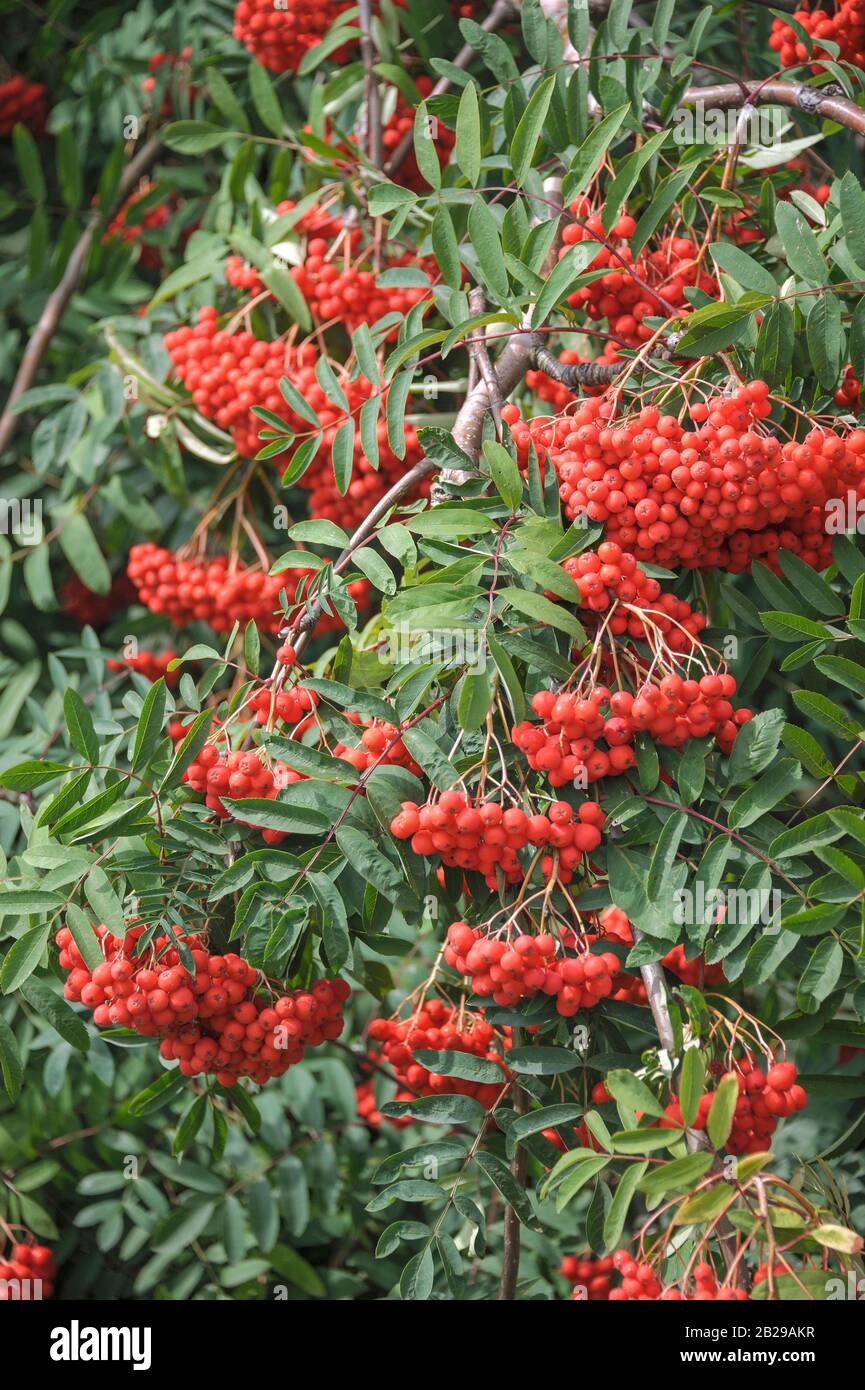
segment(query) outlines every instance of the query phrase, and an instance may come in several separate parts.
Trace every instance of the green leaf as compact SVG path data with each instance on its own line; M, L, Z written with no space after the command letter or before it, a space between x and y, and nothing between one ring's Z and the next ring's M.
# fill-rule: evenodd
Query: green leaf
M216 1207L214 1200L201 1196L195 1196L181 1204L157 1230L152 1240L153 1250L167 1256L177 1256L201 1236L213 1217Z
M577 1053L560 1047L530 1046L513 1049L507 1054L508 1067L517 1074L539 1076L555 1075L577 1069L583 1064Z
M778 293L778 287L773 276L750 255L733 243L723 242L710 245L709 250L716 265L731 276L743 289L774 296Z
M268 1253L268 1259L272 1268L290 1283L312 1297L326 1297L327 1290L317 1271L300 1255L292 1249L282 1244L277 1244Z
M64 519L58 532L58 541L65 556L72 568L85 585L95 593L105 595L109 593L111 586L111 574L87 519L80 511Z
M162 140L170 148L184 154L199 154L204 153L222 144L231 137L231 133L208 122L195 120L181 120L168 125L162 132Z
M495 529L495 524L487 515L462 507L445 504L405 520L404 524L411 532L423 537L449 539L460 539L467 536L487 533Z
M831 937L827 937L819 943L812 954L799 983L797 995L798 1005L806 1012L815 1012L819 1004L831 994L838 982L844 963L844 952L840 944Z
M390 901L395 901L401 894L405 886L402 876L394 864L377 849L375 843L366 833L344 825L336 831L337 843L354 869Z
M277 138L282 138L285 130L285 124L278 98L268 73L260 63L253 58L249 65L248 73L251 97L256 111L263 125Z
M836 683L843 686L857 696L865 696L865 666L845 658L833 656L820 656L814 659L814 666Z
M477 88L474 81L469 81L463 89L460 97L456 123L456 137L454 154L457 164L471 186L476 186L480 175L481 161L481 139L480 116Z
M739 796L728 811L727 824L732 829L744 828L774 809L797 785L801 779L802 773L798 761L791 759L780 759L751 787Z
M507 1076L505 1071L495 1062L468 1053L443 1050L417 1049L412 1054L419 1065L437 1074L485 1085L507 1086Z
M30 977L20 983L20 992L27 1001L36 1011L39 1017L49 1024L66 1042L79 1051L86 1052L89 1048L89 1036L84 1023L54 989L42 980Z
M402 1272L399 1283L400 1298L407 1301L426 1301L430 1296L434 1283L434 1261L431 1248L427 1245L409 1260Z
M620 1101L634 1111L659 1118L663 1118L665 1114L664 1108L643 1081L625 1069L614 1069L607 1074L605 1081L607 1089L616 1100Z
M29 791L56 779L72 770L70 767L41 760L28 760L10 767L0 774L0 786L10 790Z
M737 342L745 335L756 308L743 299L734 305L712 303L697 310L686 319L687 326L677 344L677 352L685 356L694 357L710 355Z
M686 1127L691 1128L696 1118L700 1100L704 1092L706 1068L705 1059L699 1047L687 1047L684 1053L679 1096L683 1117Z
M84 881L84 888L86 895L100 922L118 935L124 935L126 930L125 914L122 904L113 889L106 873L98 864L94 864ZM103 958L101 949L99 955L99 964Z
M716 1149L722 1148L729 1137L732 1127L734 1114L739 1095L738 1079L735 1073L727 1073L718 1084L707 1118L707 1130L709 1138Z
M768 767L776 758L785 721L783 711L776 709L759 712L739 730L730 759L730 785L739 785Z
M713 1187L688 1199L675 1214L673 1224L678 1225L704 1224L714 1221L731 1202L736 1194L730 1184L720 1183Z
M69 904L66 910L66 924L88 969L94 971L105 959L99 940L87 915L76 904Z
M11 1028L0 1014L0 1068L5 1088L10 1100L14 1104L19 1094L23 1080L23 1067L17 1042Z
M783 246L788 264L795 274L814 286L824 286L830 278L827 265L817 243L816 237L802 213L790 202L778 201L775 207L775 225Z
M486 1112L480 1102L469 1096L455 1095L433 1095L414 1098L410 1100L388 1102L381 1107L381 1113L394 1118L409 1117L428 1123L451 1125L460 1123L477 1129L484 1119Z
M490 677L486 669L476 672L467 672L460 680L457 701L457 718L461 728L470 733L479 728L485 723L492 706L492 689Z
M689 819L685 813L677 812L668 818L662 827L650 865L646 886L647 895L650 901L657 901L665 890L681 839Z
M517 1142L548 1129L556 1129L562 1126L570 1126L583 1115L583 1110L581 1106L570 1104L556 1104L532 1111L528 1114L516 1118L508 1128L508 1137Z
M44 202L46 195L46 187L37 144L29 129L24 124L18 123L13 128L12 135L14 156L22 182L33 200L38 203Z
M784 574L789 581L816 611L829 616L842 616L845 612L845 605L843 600L823 577L797 555L781 548L778 553L778 558Z
M555 76L550 76L536 86L518 123L509 148L509 155L515 180L518 186L522 187L532 166L538 142L540 138L549 108L556 82Z
M307 876L321 908L322 940L328 963L333 971L339 970L349 958L351 950L351 943L345 906L341 895L331 879L326 874L309 871Z
M602 164L604 155L616 136L630 110L630 105L626 103L605 115L592 129L575 154L563 187L563 196L570 202L584 191L595 177Z
M91 764L99 763L99 743L89 709L77 691L70 687L65 692L63 704L65 719L70 741L74 749Z
M839 197L842 227L847 246L855 262L861 267L865 267L865 198L858 177L849 169L840 180Z
M433 253L445 283L451 290L460 290L462 281L460 252L450 213L444 205L437 207L434 215L431 234Z
M842 326L842 313L840 300L825 288L811 309L806 326L806 338L811 362L820 385L827 391L834 389L839 374L845 342Z
M493 440L485 440L483 444L483 454L499 495L512 512L516 511L522 499L523 483L517 462L503 445Z
M849 718L841 707L821 694L802 690L793 692L793 701L802 714L827 728L839 738L854 740L858 737L859 726Z
M132 770L137 770L148 763L161 739L167 701L167 690L164 678L160 677L151 686L144 701L138 723L132 757Z
M473 200L469 213L468 222L469 239L476 255L481 277L495 302L501 304L507 300L509 293L509 281L503 253L499 225L488 204L481 197Z
M510 588L505 591L504 596L509 606L526 616L542 628L551 626L570 634L576 643L581 645L586 639L585 632L578 620L567 610L540 594L521 589Z
M413 148L418 169L425 182L434 190L441 188L441 168L437 149L432 136L432 128L427 103L421 100L416 109L413 130Z
M668 1193L691 1187L703 1177L712 1165L713 1156L710 1152L692 1154L676 1159L652 1169L639 1183L639 1190L653 1203Z
M799 642L803 637L828 641L834 640L830 629L804 616L790 612L765 611L760 614L764 627L770 634L786 642Z
M617 1247L625 1225L632 1200L638 1187L648 1168L648 1161L629 1165L620 1180L604 1223L603 1232L604 1244L609 1251Z
M48 923L31 928L15 941L3 958L0 968L0 991L7 994L18 988L36 969L48 944L50 929Z
M531 327L540 327L559 302L572 292L581 274L597 255L597 244L590 240L568 247L563 255L546 278L531 313Z
M480 1151L475 1155L475 1163L487 1176L510 1207L514 1210L522 1225L538 1230L538 1223L525 1189L519 1185L506 1164L496 1155L490 1152Z

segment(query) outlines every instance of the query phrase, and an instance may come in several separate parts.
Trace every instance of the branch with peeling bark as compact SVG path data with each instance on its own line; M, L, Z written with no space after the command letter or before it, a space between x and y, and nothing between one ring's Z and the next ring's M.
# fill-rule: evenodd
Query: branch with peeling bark
M83 275L95 233L106 223L156 159L161 143L154 137L144 145L129 162L121 178L115 198L111 204L90 214L84 230L70 255L60 281L48 297L23 355L0 421L0 454L8 447L16 432L21 417L13 412L15 404L31 386L52 338L58 329L65 310Z

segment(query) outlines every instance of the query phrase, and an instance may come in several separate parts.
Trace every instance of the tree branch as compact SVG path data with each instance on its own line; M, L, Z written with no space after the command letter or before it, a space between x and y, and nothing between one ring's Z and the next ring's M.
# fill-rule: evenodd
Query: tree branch
M380 100L377 80L374 68L376 55L372 37L372 16L370 0L359 0L359 17L362 34L360 45L365 77L364 113L366 126L366 151L371 162L376 168L380 168L383 160L382 131Z
M21 417L13 413L14 404L31 386L52 338L59 326L68 303L84 272L95 233L114 213L156 158L160 148L160 141L154 137L145 144L129 162L120 181L115 199L111 205L91 213L81 236L72 251L60 281L48 297L23 355L0 421L0 455L9 446L17 430Z
M746 104L759 105L783 105L821 119L831 120L860 134L865 134L865 110L846 98L835 85L819 89L795 81L772 79L761 81L747 81L697 88L689 88L681 98L680 106L702 105L724 109L739 107Z
M341 573L347 568L353 553L374 531L380 519L421 481L435 470L436 465L430 458L424 458L397 481L370 511L351 536L347 545L334 562L333 569L335 573ZM279 636L284 639L296 631L298 635L293 645L298 655L305 646L323 611L320 599L314 599L309 612L304 614L299 623L290 624L280 630Z

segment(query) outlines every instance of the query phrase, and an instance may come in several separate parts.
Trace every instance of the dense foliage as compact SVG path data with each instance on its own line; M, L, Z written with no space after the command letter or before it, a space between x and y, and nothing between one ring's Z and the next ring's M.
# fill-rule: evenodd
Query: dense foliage
M16 11L0 93L3 413L0 583L0 1284L39 1277L56 1298L266 1299L834 1298L855 1296L865 1227L865 840L862 735L865 692L865 429L858 426L865 365L865 79L860 5L778 15L759 3L362 0L151 3L117 11L65 1Z

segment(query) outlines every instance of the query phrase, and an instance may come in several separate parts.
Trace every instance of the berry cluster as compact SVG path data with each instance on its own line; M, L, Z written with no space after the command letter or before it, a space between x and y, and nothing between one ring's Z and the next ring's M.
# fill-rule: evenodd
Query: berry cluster
M16 74L0 84L0 139L11 135L16 125L21 123L35 135L40 136L44 135L48 112L45 85L32 82L21 74Z
M487 936L461 921L449 926L444 954L446 962L461 974L470 977L473 991L480 995L490 995L497 1004L508 1006L541 993L554 997L558 1014L570 1018L579 1010L593 1007L617 989L620 972L619 959L612 953L595 954L585 951L580 955L558 956L556 939L550 934L518 935L507 941Z
M354 746L339 742L332 748L333 756L347 762L361 774L374 766L387 766L400 767L416 777L422 778L423 773L399 735L400 731L397 726L381 720L365 721L359 744ZM363 722L358 715L350 713L346 717L353 723L359 725Z
M145 650L119 660L109 658L106 663L109 669L116 671L132 670L141 675L151 683L163 677L169 689L175 686L179 680L181 673L179 668L172 671L168 671L169 664L177 658L177 653L171 650L158 654Z
M140 263L145 269L158 269L161 263L160 253L157 247L147 244L143 239L146 231L162 229L168 222L172 211L168 200L154 204L149 201L153 186L145 179L141 185L121 206L108 225L103 236L103 245L117 237L125 243L141 242ZM147 198L148 203L144 209L138 209L138 205Z
M323 238L328 241L338 236L343 229L342 217L329 213L318 204L314 202L295 221L292 230L303 236ZM232 287L244 290L254 297L262 293L265 288L257 269L237 255L227 257L225 270L226 280ZM281 217L291 213L297 205L293 199L279 201L275 212ZM359 231L348 235L359 235Z
M841 384L834 395L835 403L853 413L858 413L860 408L861 384L855 374L852 365L847 365Z
M158 51L150 55L148 62L148 76L142 81L142 91L147 97L153 92L158 84L155 74L165 65L172 72L179 66L188 65L192 57L192 47L188 46L182 49L180 55ZM163 118L173 115L174 109L170 91L165 90L159 113ZM189 101L194 99L200 89L195 86L189 86Z
M791 16L809 35L814 42L814 50L810 55L797 30L781 18L774 18L768 45L778 54L781 67L800 66L810 62L815 73L822 71L822 64L813 60L819 56L828 57L830 52L821 46L821 40L828 40L839 47L838 57L834 61L852 64L858 68L865 66L865 0L842 0L832 12L822 8L811 10L805 0Z
M272 575L237 564L233 566L227 556L184 558L148 541L131 547L127 574L138 592L138 600L152 612L167 615L176 627L202 620L217 632L231 631L236 621L244 625L252 619L264 631L276 632L286 619L279 611L279 593L285 588L291 605L304 581L313 575L313 570L294 570L289 577L284 573ZM324 615L315 630L322 632L341 627L341 620L335 615ZM348 585L348 591L356 600L363 600L369 592L368 580Z
M385 259L379 270L370 267L370 248L357 248L362 234L358 227L329 241L321 234L308 240L304 262L291 268L291 275L307 302L314 317L321 322L340 322L350 334L362 323L373 324L387 314L405 315L427 293L423 287L383 287L378 284L381 272L406 266L419 267L435 274L434 266L419 260L412 252ZM391 332L395 337L398 325Z
M691 406L689 426L649 405L636 416L615 420L616 405L610 397L583 400L573 416L517 423L512 427L515 443L526 461L530 442L553 461L567 517L582 515L606 524L608 538L642 559L663 565L744 570L756 555L777 569L777 549L785 547L820 569L832 560L822 510L828 499L865 486L865 431L855 430L842 436L816 425L799 441L782 442L757 427L772 411L767 384L758 379L727 395Z
M376 1130L385 1125L400 1128L412 1126L415 1122L411 1116L392 1117L383 1115L379 1111L372 1080L356 1084L355 1091L356 1106L358 1117L370 1128ZM393 1097L394 1101L403 1101L413 1099L411 1091L397 1090Z
M576 1286L571 1298L580 1301L607 1301L612 1285L611 1276L615 1268L613 1256L594 1258L589 1255L578 1256L570 1255L563 1258L559 1272L569 1283Z
M658 1297L663 1301L744 1301L749 1299L749 1293L740 1286L719 1285L714 1271L708 1263L700 1262L693 1269L694 1290L693 1294L687 1294L678 1286L672 1285L664 1289Z
M320 44L346 10L352 7L351 0L285 0L277 7L272 0L240 0L234 11L233 34L270 72L279 73L296 71L308 50ZM332 62L343 65L351 57L351 46L347 44L329 55Z
M740 1094L736 1104L731 1132L725 1146L730 1154L757 1153L765 1151L777 1126L778 1120L804 1108L808 1100L807 1093L797 1081L797 1069L791 1062L774 1064L765 1074L757 1065L751 1065L748 1070L735 1072ZM673 1100L665 1107L666 1119L659 1121L660 1127L677 1128L684 1124L678 1100ZM691 1128L703 1130L714 1093L708 1090L701 1098L698 1115Z
M214 307L201 308L196 327L182 326L164 337L177 376L186 385L199 412L233 435L238 452L252 458L260 447L261 421L250 412L253 405L263 406L283 419L288 427L305 436L310 432L309 423L294 413L280 394L279 379L285 374L317 415L322 429L321 445L314 464L298 482L310 492L310 515L334 519L351 530L402 474L419 461L422 453L414 426L405 426L406 457L399 459L389 446L385 422L378 421L379 461L377 469L366 457L360 430L356 430L352 477L345 495L341 495L335 482L330 453L336 433L349 417L354 417L376 388L362 376L352 381L344 368L340 373L340 383L349 405L349 413L329 401L314 375L319 350L311 343L293 349L280 340L272 342L256 339L251 332L231 333L218 330ZM423 495L428 485L412 495Z
M224 806L223 797L238 800L253 798L275 799L280 789L304 779L304 775L277 760L270 763L261 750L222 752L213 743L207 743L184 772L183 779L192 790L205 796L205 804L222 820L232 819L232 812ZM270 845L280 844L285 838L285 832L266 828L261 830L262 838ZM239 825L248 825L242 819L236 818Z
M309 725L309 715L319 702L318 693L296 684L289 687L275 687L267 684L252 692L249 698L249 704L258 725L270 725L277 720L294 727L294 736L298 737Z
M163 1038L160 1049L163 1059L178 1061L183 1076L214 1074L221 1085L232 1086L243 1075L261 1084L302 1059L305 1048L337 1038L343 1028L342 1007L351 990L342 979L316 981L308 990L295 990L268 1003L257 991L258 975L254 968L236 954L211 954L202 935L161 936L143 950L139 942L148 928L137 924L119 938L102 925L95 929L105 960L92 971L87 968L70 931L64 927L56 934L60 966L68 971L63 995L91 1009L97 1027L130 1027L143 1036ZM194 965L193 973L181 962L181 946Z
M12 1245L8 1257L0 1253L0 1301L33 1301L50 1297L53 1291L56 1274L52 1250L45 1245L21 1241Z
M410 840L413 852L426 856L440 855L444 865L480 872L491 889L497 886L496 870L500 870L509 884L522 880L525 871L517 856L527 845L550 848L540 865L546 878L555 872L560 882L568 884L583 854L589 854L599 846L605 815L595 802L586 800L576 810L566 802L552 802L546 814L529 815L518 806L506 807L496 801L474 803L468 793L445 791L437 800L420 806L407 800L390 825L391 833L399 840Z
M122 572L113 577L108 594L98 594L89 589L77 575L72 575L61 584L59 591L60 607L65 616L82 626L103 627L109 622L114 613L135 600L135 590L126 573Z
M462 1094L473 1098L490 1109L500 1097L503 1086L490 1083L478 1083L429 1071L416 1060L415 1053L425 1049L467 1053L496 1063L502 1068L502 1085L510 1075L500 1052L494 1050L495 1029L479 1016L454 1008L437 997L418 1003L407 1019L374 1019L369 1025L369 1037L381 1046L381 1055L393 1071L399 1084L413 1096L425 1095Z
M681 749L689 739L714 736L724 752L730 752L740 727L752 717L750 710L734 711L729 699L736 691L736 680L728 673L704 675L699 681L672 674L663 675L658 683L647 681L633 694L621 688L611 692L606 685L592 685L586 692L539 691L530 702L541 723L525 721L513 727L512 740L535 770L545 772L551 786L559 787L571 782L584 786L608 776L620 775L637 764L633 744L638 734L644 732L661 745Z
M702 953L687 959L684 946L676 945L661 959L661 964L686 984L697 987L713 987L725 981L723 964L706 964ZM633 930L630 922L623 910L615 906L611 906L600 912L598 921L601 937L612 938L630 946L634 944ZM630 1002L646 1003L645 991L641 980L642 995ZM601 1097L592 1095L597 1102L610 1096Z
M564 226L560 259L567 254L570 246L586 241L598 241L599 251L587 269L594 271L605 269L606 273L573 293L568 300L569 306L583 311L591 320L606 319L615 338L623 345L638 346L652 338L652 330L643 322L648 316L670 316L670 311L687 307L685 288L695 287L712 296L717 295L717 283L714 277L701 270L698 244L690 237L668 236L652 251L644 250L635 258L628 243L636 228L636 221L626 213L621 215L608 234L603 230L602 209L593 212L588 197L581 197L571 204L570 210L577 220Z
M743 193L745 207L731 211L723 226L724 235L740 245L766 242L765 233L758 220L759 201ZM794 176L787 182L780 183L774 190L779 201L788 201L794 191L804 192L822 206L827 203L831 192L831 184L816 184L808 177L809 167L805 159L794 159L786 162L782 169Z

